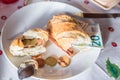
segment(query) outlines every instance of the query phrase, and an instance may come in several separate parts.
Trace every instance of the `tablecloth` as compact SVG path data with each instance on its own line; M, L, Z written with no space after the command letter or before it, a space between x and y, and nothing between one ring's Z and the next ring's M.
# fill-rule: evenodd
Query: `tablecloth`
M111 18L107 19L103 18L105 19L93 19L95 22L100 24L102 33L104 48L102 49L98 58L93 66L92 66L81 75L76 76L70 79L71 80L116 80L114 79L120 80L119 78L120 74L120 39L120 18ZM120 13L120 4L116 5L116 6L109 10L104 10L99 7L93 3L89 0L52 0L54 1L58 1L67 3L72 5L81 9L82 11L87 12L94 13L92 12L101 13ZM18 77L16 69L13 68L12 65L10 65L3 54L4 54L1 49L0 52L0 80L19 80ZM19 0L19 1L12 4L4 4L0 2L0 30L1 30L5 22L9 17L11 15L17 10L27 5L24 0ZM29 4L30 3L41 1L44 1L42 0L30 0ZM29 77L31 78L24 79L27 80L36 80L36 79Z

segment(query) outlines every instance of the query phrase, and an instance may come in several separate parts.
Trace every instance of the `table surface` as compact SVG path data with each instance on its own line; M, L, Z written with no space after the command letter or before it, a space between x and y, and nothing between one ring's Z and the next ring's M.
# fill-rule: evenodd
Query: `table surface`
M100 24L101 26L102 35L103 39L104 49L102 49L98 58L94 64L87 70L81 75L76 76L68 80L120 80L120 79L118 79L120 75L120 41L120 36L119 38L120 32L120 18L111 18L107 19L103 18L105 19L94 19L95 22ZM55 1L59 1L67 3L77 7L81 9L82 11L86 12L95 13L93 12L102 13L120 13L120 4L116 5L116 6L109 10L104 10L99 7L93 3L89 0L52 0ZM0 80L19 80L18 78L16 69L14 69L6 59L2 52L2 50L0 50ZM17 10L25 6L24 1L25 0L19 0L18 2L11 4L7 5L0 2L0 30L1 30L3 25L9 16ZM44 0L29 0L29 4L25 4L28 5L35 2L42 1ZM106 69L106 65L109 58L110 63L108 65L110 69ZM35 79L31 77L23 80L37 80L39 79ZM108 74L111 73L112 75Z

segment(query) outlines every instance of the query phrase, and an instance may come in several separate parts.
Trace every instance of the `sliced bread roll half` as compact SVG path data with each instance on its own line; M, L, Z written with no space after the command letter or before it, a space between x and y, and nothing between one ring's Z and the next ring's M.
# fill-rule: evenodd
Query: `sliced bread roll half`
M87 49L87 46L88 48L90 44L91 46L91 40L89 36L82 28L86 26L84 25L88 26L88 23L82 22L84 21L77 20L71 17L72 16L64 15L57 15L53 17L49 22L47 26L48 26L49 31L51 40L54 42L62 49L66 52L69 54L67 55L73 56L80 51L85 50L83 49Z
M33 28L35 29L31 29L25 32L21 35L14 39L11 43L9 49L10 53L14 56L23 56L27 55L31 56L35 56L45 52L46 50L46 48L45 47L48 40L48 32L43 30L39 28Z

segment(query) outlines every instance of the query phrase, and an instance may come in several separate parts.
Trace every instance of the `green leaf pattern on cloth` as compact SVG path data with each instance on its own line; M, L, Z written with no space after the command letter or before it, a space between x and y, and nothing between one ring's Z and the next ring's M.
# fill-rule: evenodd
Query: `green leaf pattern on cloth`
M120 68L118 67L119 66L110 62L109 57L106 62L106 67L107 71L112 78L113 76L116 80L120 75Z

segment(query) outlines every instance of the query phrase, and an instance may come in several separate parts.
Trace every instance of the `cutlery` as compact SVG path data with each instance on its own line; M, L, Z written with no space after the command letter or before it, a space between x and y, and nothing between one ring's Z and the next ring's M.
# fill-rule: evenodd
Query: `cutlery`
M77 18L77 17L86 18L115 18L120 17L120 13L85 13L79 12L74 14L70 13L66 13L69 15Z

